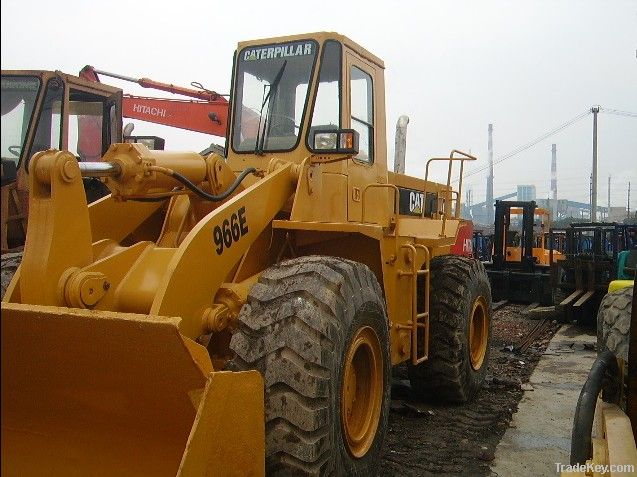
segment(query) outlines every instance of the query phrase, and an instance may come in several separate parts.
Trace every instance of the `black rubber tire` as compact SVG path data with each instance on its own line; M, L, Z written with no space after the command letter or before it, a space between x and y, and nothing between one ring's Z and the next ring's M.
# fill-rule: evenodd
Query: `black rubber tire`
M628 362L628 352L633 292L633 287L631 286L609 293L602 299L597 316L597 331L598 353L602 353L606 349L610 350L616 357Z
M409 376L413 390L419 398L428 400L460 403L469 401L473 398L484 382L488 365L491 334L492 308L491 290L484 266L480 261L458 256L439 256L430 261L430 324L429 359L418 365L409 365ZM470 315L474 304L479 297L484 297L489 323L486 350L482 364L477 370L473 369L470 359L469 336Z
M1 256L0 273L1 281L0 279L1 290L0 299L2 299L11 280L21 262L23 254L21 251L17 253L6 253Z
M318 256L308 256L285 261L265 271L250 291L247 302L240 312L238 328L231 340L231 348L236 355L227 368L233 370L258 370L263 374L265 383L266 471L268 475L337 475L368 476L377 474L389 414L390 392L390 362L388 325L382 291L375 276L366 265L343 259ZM367 453L359 458L352 457L347 448L341 424L340 400L345 356L354 334L365 325L371 327L378 337L383 361L382 397L379 420L375 436Z

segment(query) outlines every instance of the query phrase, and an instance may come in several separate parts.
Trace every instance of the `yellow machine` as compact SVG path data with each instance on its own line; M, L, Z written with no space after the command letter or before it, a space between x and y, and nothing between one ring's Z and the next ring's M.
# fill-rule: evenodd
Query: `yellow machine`
M550 211L547 209L536 207L534 211L533 241L532 256L537 264L542 265L551 265L551 247L549 243L550 215ZM507 243L506 251L507 261L522 261L522 248L519 243L514 243L520 238L512 237L512 240ZM552 253L553 261L561 260L565 257L561 251L553 249ZM522 208L510 208L510 215L523 215Z
M428 161L424 180L387 171L383 61L347 38L334 33L318 33L240 43L236 51L227 157L148 150L143 144L114 144L99 162L79 162L71 152L52 150L36 154L29 163L30 217L23 260L2 301L2 471L8 475L290 475L363 475L377 472L389 411L391 365L407 362L412 386L418 395L459 402L471 399L484 381L489 355L491 293L483 265L474 259L451 255L472 225L459 218L461 191L450 188L452 165L476 158L457 151ZM101 177L112 194L87 206L81 177ZM443 160L448 167L446 185L428 181L429 166Z
M545 305L553 305L553 291L551 285L550 264L558 259L560 254L552 249L551 244L547 250L547 236L549 213L546 209L538 209L534 201L509 201L495 200L495 212L492 260L485 263L493 292L493 299L497 301L508 300L524 303L538 303ZM511 218L516 215L520 217L519 224L515 224Z

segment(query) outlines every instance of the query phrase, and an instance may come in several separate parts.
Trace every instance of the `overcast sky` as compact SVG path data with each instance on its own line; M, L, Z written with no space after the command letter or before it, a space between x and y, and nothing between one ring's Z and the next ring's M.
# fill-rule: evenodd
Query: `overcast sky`
M193 80L221 93L229 92L233 51L238 41L314 31L336 31L352 38L385 61L388 145L391 168L396 120L404 113L410 117L407 138L407 174L423 176L426 157L445 155L454 147L478 155L478 163L467 166L469 172L487 165L487 124L494 124L494 151L495 159L534 139L596 105L609 109L637 113L637 0L503 1L345 1L321 0L317 2L282 1L121 1L101 2L74 0L5 0L1 2L1 69L56 69L75 74L87 63L106 71L188 86ZM557 143L558 197L588 202L592 155L592 114L532 148L495 166L495 196L511 192L520 184L535 184L539 198L549 195L551 143ZM606 206L608 175L612 175L611 206L626 205L628 181L632 182L630 210L637 210L637 118L599 113L599 204ZM223 143L220 139L136 121L135 135L162 135L169 150L201 150L212 142ZM473 191L474 203L485 198L486 171L466 177L465 182ZM102 78L106 82L123 88L126 93L148 95L150 91L129 83Z

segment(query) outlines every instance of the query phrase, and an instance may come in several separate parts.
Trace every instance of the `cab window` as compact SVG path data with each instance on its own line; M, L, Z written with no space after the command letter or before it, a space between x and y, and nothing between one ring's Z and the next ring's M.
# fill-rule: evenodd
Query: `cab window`
M374 115L373 106L373 88L371 76L356 66L352 66L350 74L351 118L351 127L359 133L359 153L355 159L368 163L373 163L374 153L373 149L374 129L373 119Z
M69 126L68 149L76 155L80 161L99 161L109 143L110 135L107 131L104 131L103 124L110 128L110 120L105 122L103 118L109 118L110 114L106 97L78 90L71 89L69 93Z
M341 48L340 43L333 41L327 41L323 47L322 58L315 102L308 134L308 145L311 150L315 130L333 130L340 129L341 91ZM324 146L328 148L337 146L332 144Z
M37 126L31 148L26 157L25 164L25 168L28 168L28 161L35 153L51 149L62 149L61 138L61 112L64 95L64 83L57 78L52 78L47 82L45 95L37 122Z
M40 79L32 76L2 76L1 107L1 153L2 161L11 161L17 165L22 154L28 128L41 84Z

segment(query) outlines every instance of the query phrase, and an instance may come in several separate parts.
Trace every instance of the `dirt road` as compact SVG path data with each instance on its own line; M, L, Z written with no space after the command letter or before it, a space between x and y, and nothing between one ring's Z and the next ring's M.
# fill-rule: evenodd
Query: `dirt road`
M416 401L412 396L405 369L395 369L392 391L392 405L382 464L379 475L423 476L430 475L461 475L480 476L491 475L490 464L494 457L495 448L507 428L523 392L522 387L528 380L543 351L559 325L550 322L547 329L537 337L525 351L515 353L504 348L519 343L533 328L538 322L520 314L524 307L520 305L509 305L495 312L493 319L491 354L486 383L473 402L462 405L440 405Z

